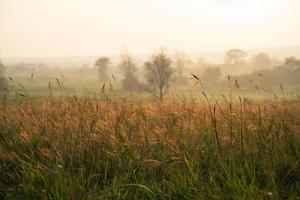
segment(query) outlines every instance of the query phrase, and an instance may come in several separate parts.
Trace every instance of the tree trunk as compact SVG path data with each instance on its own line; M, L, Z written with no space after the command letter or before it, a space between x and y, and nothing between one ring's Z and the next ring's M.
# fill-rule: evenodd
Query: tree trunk
M163 87L160 87L159 90L159 98L161 102L163 99Z

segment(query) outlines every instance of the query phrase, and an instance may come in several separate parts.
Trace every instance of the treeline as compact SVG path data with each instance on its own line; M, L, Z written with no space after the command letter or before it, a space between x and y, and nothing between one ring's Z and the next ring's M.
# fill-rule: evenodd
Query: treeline
M295 85L300 83L300 60L293 57L287 58L283 61L279 61L265 53L258 53L247 59L247 53L240 49L230 49L224 56L224 62L221 64L208 63L201 57L195 60L190 59L184 52L177 52L171 56L165 49L160 49L143 61L137 61L125 48L121 53L117 63L113 63L109 57L101 57L96 60L93 66L83 65L80 67L64 68L59 66L48 66L45 64L22 63L5 66L0 62L0 90L7 88L7 80L9 75L22 76L29 76L32 74L45 77L66 75L70 77L96 76L98 73L98 78L102 85L108 84L113 79L118 79L122 90L127 91L148 91L161 100L170 87L179 88L184 88L188 86L188 81L192 74L196 75L207 88L220 88L225 86L229 74L232 79L237 81L244 87L250 88L254 86L253 82L260 76L271 85L276 84Z
M174 57L169 56L165 50L161 49L148 58L144 63L143 71L144 77L144 82L140 82L136 74L138 69L131 55L125 50L121 55L120 62L118 66L123 74L122 86L124 90L131 91L144 90L152 93L161 100L170 86L175 88L188 86L188 79L191 77L199 79L204 86L210 89L227 87L228 76L237 83L238 87L242 86L249 89L254 88L259 89L258 86L263 79L263 85L278 85L282 84L289 85L293 85L300 84L300 61L293 57L287 58L282 62L270 57L265 53L258 53L251 57L247 63L247 53L239 49L231 49L225 55L223 64L214 64L206 63L203 59L199 59L196 65L183 53L177 53ZM98 70L100 80L104 82L109 80L107 73L111 63L108 57L102 57L96 61L95 66Z
M230 75L232 79L238 82L238 84L248 89L255 88L257 89L257 85L262 85L270 87L270 86L279 85L283 84L288 86L299 85L300 83L300 60L293 57L287 57L283 63L268 69L261 69L255 70L250 73L240 74L240 75L222 74L222 67L226 67L226 65L218 66L214 66L206 68L201 74L201 79L207 87L221 87L228 84L226 84L229 75Z

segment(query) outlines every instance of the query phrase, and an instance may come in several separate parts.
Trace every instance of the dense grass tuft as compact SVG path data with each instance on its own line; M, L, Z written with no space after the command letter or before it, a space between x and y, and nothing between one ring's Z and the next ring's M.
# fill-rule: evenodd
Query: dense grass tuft
M281 101L266 103L253 103L241 98L236 102L214 102L204 93L207 103L168 101L161 103L149 103L87 100L83 98L65 99L54 97L37 101L28 97L19 103L1 104L0 119L0 199L296 199L300 197L300 145L299 141L300 123L300 105L298 101L291 102Z

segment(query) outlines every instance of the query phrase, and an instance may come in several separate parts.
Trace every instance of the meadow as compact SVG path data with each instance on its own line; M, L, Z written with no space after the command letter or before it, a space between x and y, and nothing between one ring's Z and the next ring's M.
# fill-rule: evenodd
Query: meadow
M300 0L204 0L174 1L150 0L42 0L0 0L0 200L212 200L300 200Z
M83 96L67 96L58 90L52 93L54 86L49 87L48 95L39 98L19 90L14 94L2 95L0 117L0 199L7 199L300 199L300 103L299 98L287 97L283 88L277 93L260 100L243 96L237 87L222 95L212 93L204 89L197 89L201 95L187 98L183 95L168 95L163 102L146 99L139 94L117 97L106 91L99 91L96 99Z

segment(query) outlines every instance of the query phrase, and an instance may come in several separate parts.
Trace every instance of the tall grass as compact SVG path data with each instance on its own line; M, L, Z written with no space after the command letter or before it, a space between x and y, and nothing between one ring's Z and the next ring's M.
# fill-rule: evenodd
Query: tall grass
M4 98L1 105L0 118L0 199L296 199L300 197L300 146L299 142L300 122L300 101L291 102L278 100L267 103L252 103L241 96L235 101L230 89L229 97L224 96L224 101L217 100L213 95L204 90L203 93L206 104L195 101L167 101L159 103L132 102L125 99L121 101L108 99L100 101L76 97L72 98L62 98L53 96L49 85L50 97L41 101L27 96L17 103L7 104Z

